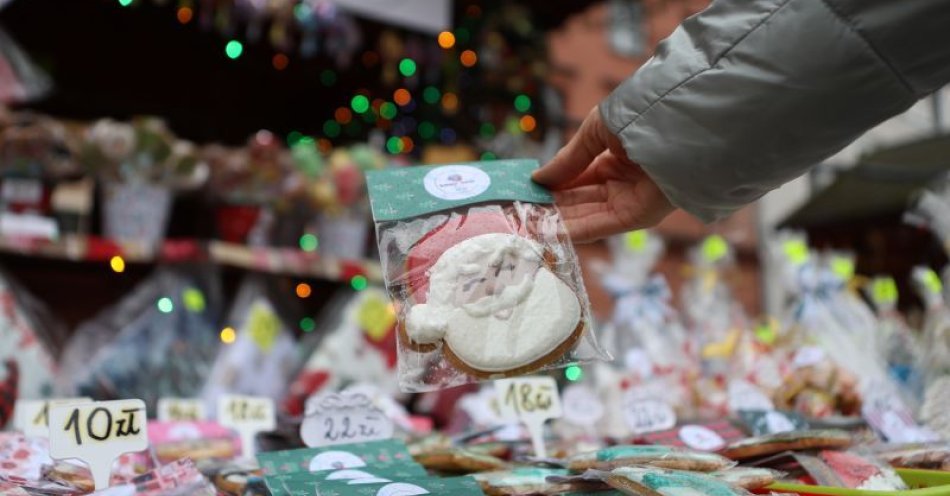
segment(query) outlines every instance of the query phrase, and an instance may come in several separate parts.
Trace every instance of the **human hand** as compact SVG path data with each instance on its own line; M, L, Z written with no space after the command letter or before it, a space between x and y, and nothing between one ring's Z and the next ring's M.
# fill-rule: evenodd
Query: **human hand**
M553 190L555 199L574 242L588 242L612 235L655 225L675 209L653 180L635 163L628 158L618 138L609 131L602 121L599 110L595 108L588 115L573 138L559 151L551 161L534 172L533 180Z

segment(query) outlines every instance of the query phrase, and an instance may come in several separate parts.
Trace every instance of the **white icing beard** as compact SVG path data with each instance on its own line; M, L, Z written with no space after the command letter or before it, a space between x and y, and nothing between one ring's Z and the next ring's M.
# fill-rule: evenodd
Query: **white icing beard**
M575 292L544 266L539 244L516 235L492 233L473 237L446 250L429 271L429 291L426 303L412 306L409 310L406 323L406 333L413 342L432 343L444 340L460 360L475 369L491 372L509 370L535 361L550 353L573 334L580 318L580 305Z

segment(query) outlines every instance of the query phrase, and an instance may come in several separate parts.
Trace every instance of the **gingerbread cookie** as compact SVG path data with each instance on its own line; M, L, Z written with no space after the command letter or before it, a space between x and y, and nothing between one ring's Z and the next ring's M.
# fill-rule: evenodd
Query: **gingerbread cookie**
M646 467L623 467L612 470L609 474L604 474L604 482L626 494L634 494L646 496L679 496L697 494L712 496L741 496L749 494L744 490L734 486L722 480L706 474L676 470L661 469Z
M581 471L589 469L610 470L616 468L637 465L647 465L657 467L705 472L721 470L735 466L734 462L716 454L692 451L663 445L619 445L573 456L567 459L567 468L573 471Z
M462 449L445 449L443 450L435 450L413 456L414 460L427 469L447 473L470 473L502 470L508 466L504 461L491 456L475 453Z
M810 430L785 432L749 438L733 443L721 451L724 456L736 460L740 460L779 453L785 451L793 451L817 449L838 449L845 448L851 445L853 440L851 435L845 431L826 429L828 430Z
M562 356L574 346L584 330L581 303L573 289L556 275L540 244L516 234L490 233L471 237L448 248L427 271L428 281L424 303L416 303L409 308L404 330L409 342L419 345L442 345L443 354L450 363L473 376L485 378L523 374L538 369Z
M775 470L766 468L754 467L737 466L726 470L711 473L710 475L733 486L751 490L759 489L769 485L785 474Z

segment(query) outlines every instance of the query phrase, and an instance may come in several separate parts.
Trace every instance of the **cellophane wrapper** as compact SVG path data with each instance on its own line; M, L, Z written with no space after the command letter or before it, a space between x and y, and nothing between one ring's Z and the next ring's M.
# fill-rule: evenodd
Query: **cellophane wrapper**
M404 220L376 222L376 231L386 288L393 301L398 323L398 372L400 389L407 392L432 391L485 380L560 368L597 360L607 360L611 357L598 345L592 329L589 300L582 281L580 263L555 205L513 201L498 201L465 206ZM521 370L513 374L501 372L489 377L475 376L457 367L445 357L445 344L441 342L422 348L410 342L404 330L410 308L426 299L429 271L435 260L412 261L419 243L432 236L445 236L447 249L461 241L486 233L500 233L517 235L536 243L540 258L550 271L575 293L580 305L580 336L570 348L531 370ZM506 283L496 279L487 281L483 278L479 283L488 285L483 288L488 294L496 294L505 289ZM497 268L485 261L480 264L487 274Z

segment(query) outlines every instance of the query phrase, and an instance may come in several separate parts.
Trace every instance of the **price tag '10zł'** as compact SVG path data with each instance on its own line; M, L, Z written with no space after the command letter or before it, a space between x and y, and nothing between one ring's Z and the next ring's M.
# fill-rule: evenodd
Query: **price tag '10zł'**
M125 453L142 451L148 448L146 408L144 401L137 399L78 404L51 405L49 414L50 456L55 459L76 458L88 463L97 491L108 488L112 464L117 457Z
M526 426L530 433L536 456L542 458L546 456L543 432L544 422L549 419L561 417L562 413L562 408L555 380L550 377L525 377L510 379L501 379L496 381L495 386L499 408L502 417L521 421Z
M274 403L272 399L264 397L259 397L235 395L223 395L218 399L217 417L218 423L225 427L235 430L239 434L242 445L242 453L245 458L253 458L255 451L255 438L258 432L273 431L276 427L276 420Z

